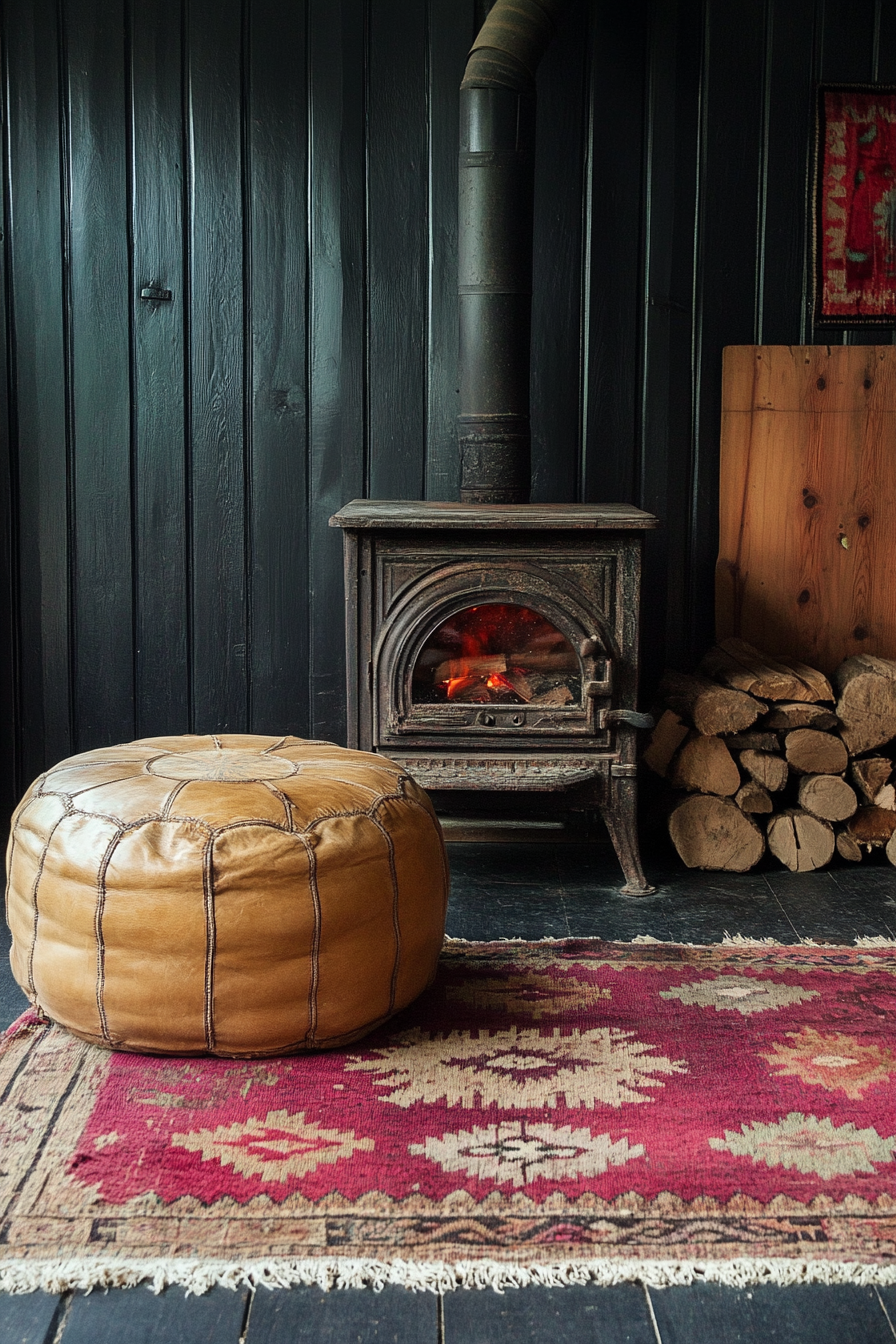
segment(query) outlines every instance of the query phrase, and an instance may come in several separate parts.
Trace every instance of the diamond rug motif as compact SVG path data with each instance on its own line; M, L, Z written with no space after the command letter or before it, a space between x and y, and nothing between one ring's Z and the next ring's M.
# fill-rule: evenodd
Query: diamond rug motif
M619 1258L709 1260L768 1256L896 1266L896 957L892 948L775 947L733 943L707 947L572 940L558 943L447 944L435 986L389 1025L352 1047L323 1054L254 1062L108 1054L27 1013L7 1032L0 1061L2 1268L23 1260L198 1258L237 1265L264 1258L344 1257L417 1262L501 1261L528 1266Z

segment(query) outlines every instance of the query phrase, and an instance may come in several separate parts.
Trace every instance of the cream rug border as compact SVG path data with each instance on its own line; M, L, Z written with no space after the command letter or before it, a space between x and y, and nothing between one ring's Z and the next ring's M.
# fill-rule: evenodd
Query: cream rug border
M363 1287L378 1292L389 1285L436 1293L467 1289L491 1289L497 1292L534 1285L557 1287L591 1284L604 1287L633 1282L657 1289L703 1282L741 1288L764 1284L783 1286L817 1283L880 1286L896 1284L896 1265L818 1259L744 1258L721 1261L599 1259L528 1266L486 1259L453 1262L332 1258L278 1259L233 1261L180 1258L139 1260L115 1257L7 1261L0 1268L0 1291L19 1295L40 1290L54 1293L146 1285L156 1294L169 1285L180 1285L189 1294L202 1294L216 1285L235 1290L245 1287L276 1289L312 1284L326 1291Z

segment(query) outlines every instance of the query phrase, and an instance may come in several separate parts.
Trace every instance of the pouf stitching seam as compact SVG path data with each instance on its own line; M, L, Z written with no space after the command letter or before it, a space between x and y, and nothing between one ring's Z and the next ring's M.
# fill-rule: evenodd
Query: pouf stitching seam
M56 830L66 816L70 814L67 808L62 816L54 824L43 847L32 887L31 899L33 914L31 944L29 949L28 964L28 978L29 992L36 996L36 989L34 981L34 958L37 940L39 915L38 896L40 882L43 875L46 859L53 836ZM18 825L12 835L17 836Z
M394 842L387 828L378 820L371 817L386 842L392 888L392 918L395 941L395 951L390 986L389 1015L394 1011L401 954L401 934L398 910L399 904L398 877L395 862Z

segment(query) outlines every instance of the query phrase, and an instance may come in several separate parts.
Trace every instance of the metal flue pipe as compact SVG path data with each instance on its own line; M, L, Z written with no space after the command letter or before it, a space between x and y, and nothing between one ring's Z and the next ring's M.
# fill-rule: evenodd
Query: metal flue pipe
M471 49L460 92L459 229L460 407L458 437L461 459L461 501L469 503L527 503L530 491L529 361L532 277L532 223L534 186L535 72L568 0L496 0Z

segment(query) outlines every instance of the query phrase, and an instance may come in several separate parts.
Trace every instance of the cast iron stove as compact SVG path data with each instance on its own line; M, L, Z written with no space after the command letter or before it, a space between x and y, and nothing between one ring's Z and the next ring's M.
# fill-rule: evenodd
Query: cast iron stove
M636 824L635 733L650 721L636 712L639 595L642 535L658 521L651 515L628 505L510 505L353 500L329 521L344 529L346 575L348 746L386 754L429 791L566 791L578 806L600 809L625 874L627 894L649 893L639 858Z

